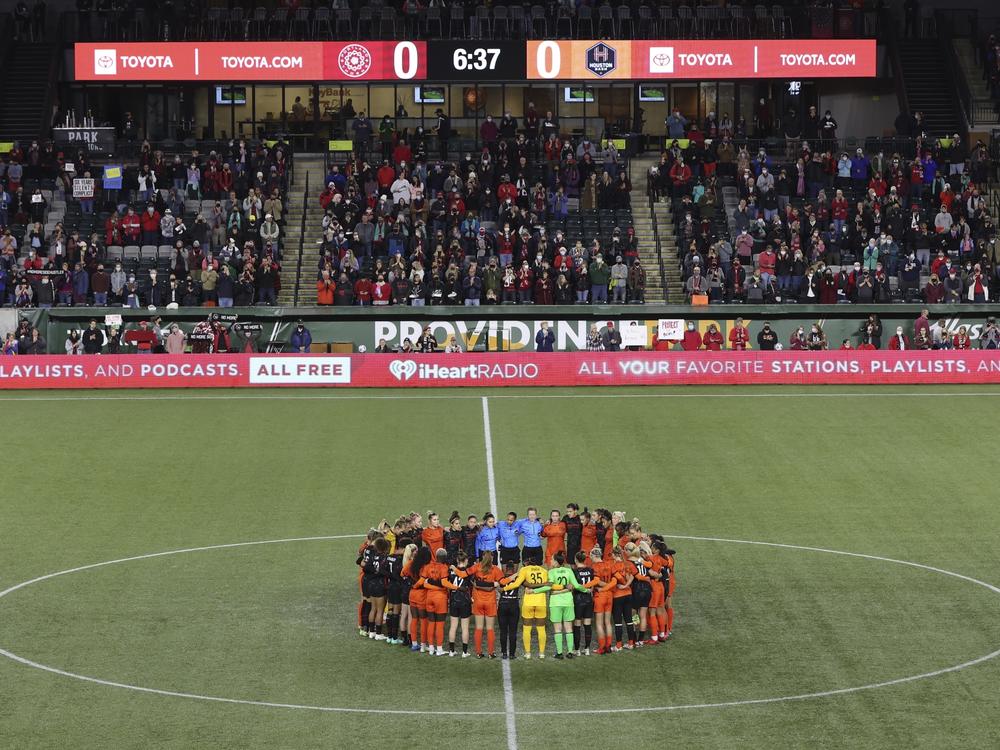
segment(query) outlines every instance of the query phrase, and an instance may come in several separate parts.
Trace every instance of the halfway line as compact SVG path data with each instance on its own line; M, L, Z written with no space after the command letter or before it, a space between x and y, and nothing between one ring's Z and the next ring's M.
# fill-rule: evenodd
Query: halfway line
M490 509L494 517L498 517L497 495L496 490L488 397L482 396L482 407L487 475ZM510 664L508 660L501 661L508 750L517 750L516 720Z

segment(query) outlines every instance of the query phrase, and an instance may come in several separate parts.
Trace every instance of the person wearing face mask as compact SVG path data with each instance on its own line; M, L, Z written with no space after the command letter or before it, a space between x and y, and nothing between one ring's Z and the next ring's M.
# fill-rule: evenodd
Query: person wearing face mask
M894 333L890 338L888 344L888 349L896 351L908 350L912 348L909 338L904 334L904 330L902 326L897 326Z
M703 341L701 335L697 329L694 321L687 321L681 344L681 348L685 351L697 351L701 349Z
M807 349L807 342L804 330L804 328L800 326L792 332L789 341L789 349L795 351L802 351Z
M772 328L770 322L765 322L757 337L758 348L762 351L774 351L778 342L778 338L776 333Z
M828 346L827 338L821 327L817 324L813 324L806 339L806 345L808 350L813 351L827 350Z
M957 304L961 302L964 285L962 278L958 274L958 267L954 265L948 268L948 271L942 283L944 287L944 302L948 304Z

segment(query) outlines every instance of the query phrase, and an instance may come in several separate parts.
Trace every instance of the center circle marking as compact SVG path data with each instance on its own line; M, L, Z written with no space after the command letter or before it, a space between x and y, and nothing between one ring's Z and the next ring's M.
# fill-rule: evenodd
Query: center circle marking
M855 693L918 681L966 669L996 658L1000 653L999 648L986 654L945 668L863 685L793 695L718 702L680 704L663 706L575 710L537 710L515 711L515 715L530 716L586 714L623 714L746 706L815 699ZM414 710L353 708L284 703L212 696L133 685L71 672L31 660L0 647L0 655L20 664L57 675L95 684L149 694L220 703L335 713L410 715L428 716L427 712ZM29 586L62 576L130 562L197 552L289 543L339 540L364 538L359 534L302 537L231 543L171 550L105 561L54 572L16 584L0 592L0 599ZM881 556L810 546L717 537L665 534L670 539L737 544L822 553L906 566L950 577L977 585L1000 596L1000 587L963 574L920 563ZM504 711L446 711L430 714L445 716L504 716Z

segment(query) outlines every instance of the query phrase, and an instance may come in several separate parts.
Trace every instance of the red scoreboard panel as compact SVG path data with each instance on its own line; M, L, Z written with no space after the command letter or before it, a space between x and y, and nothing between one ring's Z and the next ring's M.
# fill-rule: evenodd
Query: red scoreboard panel
M759 78L875 77L876 73L876 44L874 40L823 39L815 40L607 40L524 41L502 40L471 43L448 41L266 42L233 44L221 42L133 43L83 43L75 45L75 79L79 81L204 81L208 82L299 81L446 81L465 82L576 81L721 80Z

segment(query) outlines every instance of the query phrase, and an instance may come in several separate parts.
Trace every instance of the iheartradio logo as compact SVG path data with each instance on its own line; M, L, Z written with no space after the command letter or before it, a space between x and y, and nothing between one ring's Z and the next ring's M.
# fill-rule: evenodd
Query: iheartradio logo
M94 74L99 75L112 76L117 75L117 49L94 49Z
M397 380L404 381L410 379L416 374L417 368L417 363L412 360L393 360L389 366L389 371Z

